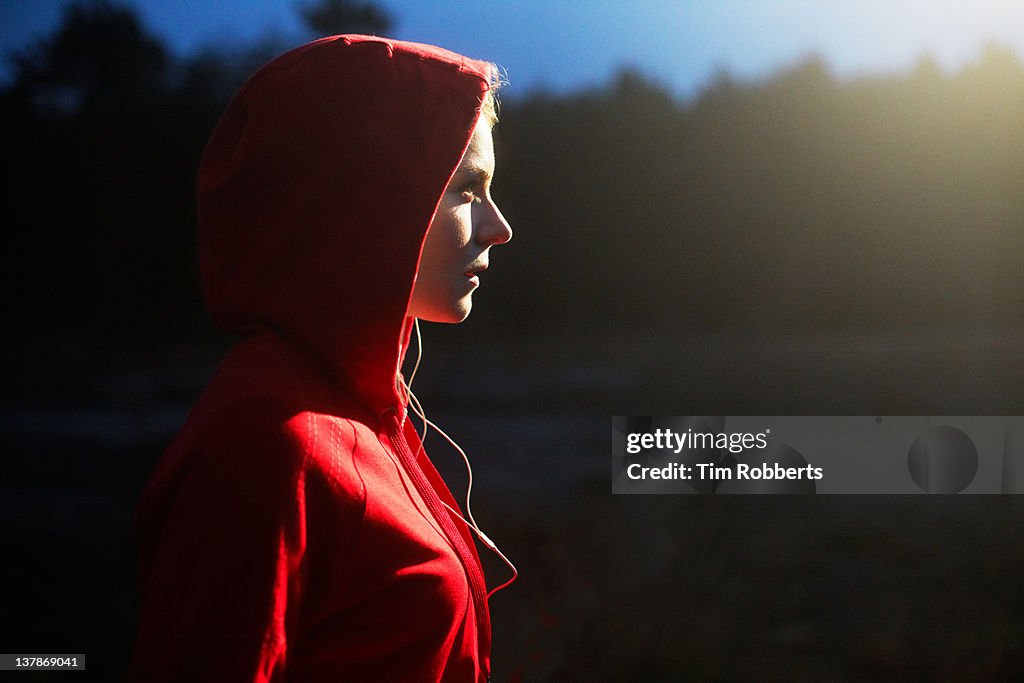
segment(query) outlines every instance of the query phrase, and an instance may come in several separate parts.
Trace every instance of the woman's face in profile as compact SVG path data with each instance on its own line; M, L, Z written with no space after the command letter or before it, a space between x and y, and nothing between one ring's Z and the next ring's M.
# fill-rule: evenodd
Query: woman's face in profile
M417 276L410 302L409 315L428 321L454 323L460 322L468 316L472 307L472 293L480 285L481 272L488 267L490 246L509 242L513 232L489 194L495 166L491 128L485 116L481 116L461 162L445 190L425 239Z

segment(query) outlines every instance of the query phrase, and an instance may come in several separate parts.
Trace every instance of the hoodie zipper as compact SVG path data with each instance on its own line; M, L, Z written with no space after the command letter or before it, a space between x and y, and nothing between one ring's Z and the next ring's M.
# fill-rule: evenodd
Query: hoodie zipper
M484 641L489 645L491 637L490 625L486 612L487 591L484 577L481 569L433 487L417 463L401 431L401 425L394 409L389 409L385 418L389 439L423 499L453 545L467 575L472 595L478 626L483 632L485 639L478 643L478 653L482 666L487 659L481 651ZM490 680L490 670L484 670L486 680Z

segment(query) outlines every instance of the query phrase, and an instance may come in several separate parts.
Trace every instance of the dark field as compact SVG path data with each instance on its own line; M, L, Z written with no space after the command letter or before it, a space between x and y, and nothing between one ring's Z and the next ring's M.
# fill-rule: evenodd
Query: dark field
M913 335L595 338L473 344L460 332L430 328L416 389L429 414L466 448L475 466L474 508L478 519L520 569L521 581L492 600L495 638L494 667L496 681L809 680L1001 680L1020 674L1024 655L1024 596L1022 592L1024 504L1018 496L832 496L804 497L612 496L608 470L611 414L1021 414L1022 334L920 333ZM3 639L8 651L86 652L90 680L116 680L122 677L132 635L135 603L131 517L135 499L157 455L180 423L211 367L200 353L179 353L190 367L165 369L139 362L65 388L75 400L10 403L2 416L4 467L0 513L8 543ZM456 457L432 434L426 444L457 493L466 480ZM487 564L492 584L504 579L506 569L497 562ZM62 680L69 674L22 674L22 680Z

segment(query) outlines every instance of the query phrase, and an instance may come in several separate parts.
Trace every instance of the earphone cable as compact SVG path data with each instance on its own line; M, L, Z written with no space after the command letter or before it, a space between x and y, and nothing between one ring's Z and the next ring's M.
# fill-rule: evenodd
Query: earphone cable
M488 599L495 593L509 585L517 579L518 571L515 566L488 536L481 530L472 513L471 504L471 496L473 481L473 472L468 456L462 448L445 432L437 425L426 417L422 404L412 391L412 384L422 359L422 339L418 322L415 318L414 323L417 345L417 358L407 383L400 375L399 380L406 390L410 407L413 413L423 420L423 433L419 436L420 444L416 454L417 460L424 449L423 443L431 426L462 456L467 472L467 488L465 502L467 518L442 500L442 504L474 531L483 544L498 555L511 569L512 575L507 581L487 592Z

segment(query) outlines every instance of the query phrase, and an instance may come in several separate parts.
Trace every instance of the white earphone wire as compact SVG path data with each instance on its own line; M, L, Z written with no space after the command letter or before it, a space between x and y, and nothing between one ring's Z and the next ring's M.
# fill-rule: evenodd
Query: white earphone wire
M420 401L412 392L412 384L422 359L422 339L417 318L414 322L417 344L417 357L408 382L398 377L407 392L410 408L424 423L423 432L420 436L420 444L416 454L417 460L424 449L423 443L430 427L440 434L461 456L467 468L467 487L465 501L466 517L442 500L442 504L474 531L483 544L498 555L511 568L512 576L507 581L489 591L487 595L488 599L495 593L511 584L519 576L516 567L488 536L481 530L472 513L471 506L471 496L473 481L473 472L468 456L462 448L445 432L427 417Z

